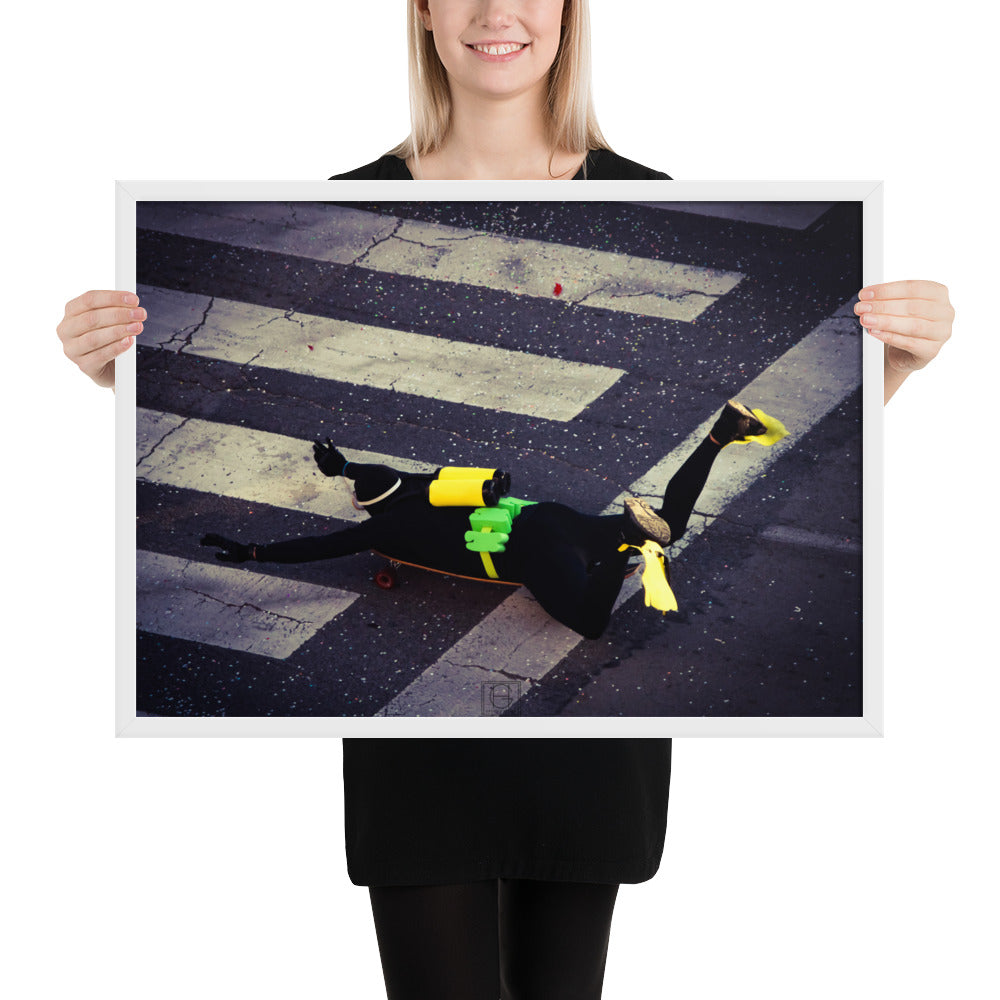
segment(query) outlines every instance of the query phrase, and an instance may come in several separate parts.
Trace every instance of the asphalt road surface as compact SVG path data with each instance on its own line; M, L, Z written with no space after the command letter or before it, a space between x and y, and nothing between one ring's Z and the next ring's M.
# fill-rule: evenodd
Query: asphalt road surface
M513 715L532 716L855 716L861 715L861 335L849 306L861 285L860 204L801 205L748 221L738 205L725 217L638 203L139 204L138 293L150 317L137 346L137 710L154 715L233 716ZM295 565L219 563L198 540L208 531L256 544L338 530L358 519L345 480L323 477L313 462L311 441L328 436L351 458L425 471L447 464L507 468L515 497L562 501L590 513L617 511L627 494L658 499L671 474L733 396L782 420L791 434L772 449L735 444L722 451L686 536L668 552L679 611L665 615L646 607L636 577L627 582L606 635L587 641L547 617L523 590L400 567L397 587L382 591L372 580L385 561L372 553Z

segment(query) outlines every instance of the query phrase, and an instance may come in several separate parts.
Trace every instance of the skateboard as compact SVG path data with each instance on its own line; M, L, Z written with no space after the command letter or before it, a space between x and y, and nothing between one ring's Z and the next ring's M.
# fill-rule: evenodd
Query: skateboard
M478 582L516 587L523 586L519 582L481 577L475 577L450 572L419 564L396 559L375 550L371 550L377 555L386 560L387 564L376 571L373 576L374 583L383 590L390 590L398 585L398 567L403 565L422 570L438 573L442 575ZM631 568L625 575L625 579L631 576L638 570L638 566Z
M516 587L523 585L517 582L498 579L494 580L484 577L475 577L450 572L419 564L396 559L376 550L372 550L376 554L387 561L387 565L376 571L373 578L376 585L385 590L393 589L398 584L398 567L403 565L452 577L478 582L499 584Z

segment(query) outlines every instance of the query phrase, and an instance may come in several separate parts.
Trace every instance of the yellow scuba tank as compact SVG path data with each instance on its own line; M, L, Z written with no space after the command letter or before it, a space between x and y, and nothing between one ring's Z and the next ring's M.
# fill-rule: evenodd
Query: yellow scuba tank
M493 479L499 475L504 475L499 470L487 468L467 467L441 467L437 472L438 479L444 480L463 479Z
M433 506L446 506L495 507L500 499L510 487L510 477L508 473L496 469L465 467L444 467L438 470L437 478L431 481L428 488L428 499Z

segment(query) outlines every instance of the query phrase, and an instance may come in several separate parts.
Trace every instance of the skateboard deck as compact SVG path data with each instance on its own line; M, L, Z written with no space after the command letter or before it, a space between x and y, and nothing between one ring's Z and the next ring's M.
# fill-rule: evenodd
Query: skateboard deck
M514 581L484 577L469 576L442 570L424 565L397 559L375 550L371 550L377 555L386 560L388 565L381 568L374 574L374 581L380 588L388 590L396 586L398 580L397 567L403 565L461 579L492 584L498 584L516 587L524 585ZM625 574L626 579L637 571L638 567L634 567Z
M477 582L500 584L517 587L522 586L519 582L458 574L415 563L397 559L372 549L375 554L388 561L388 565L375 572L374 580L377 585L383 589L391 589L396 585L397 579L396 568L401 565Z

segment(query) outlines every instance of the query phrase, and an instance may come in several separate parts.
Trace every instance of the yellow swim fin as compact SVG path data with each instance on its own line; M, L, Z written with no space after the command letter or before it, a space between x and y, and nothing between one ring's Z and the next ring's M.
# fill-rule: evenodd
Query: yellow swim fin
M765 427L764 433L736 440L730 443L743 444L753 442L765 446L771 446L783 438L789 433L783 424L775 418L770 416L758 408L754 408L750 411Z
M644 590L645 606L654 608L664 613L679 610L676 598L666 578L664 551L658 543L652 540L646 540L642 546L624 545L619 548L637 548L645 560L641 578Z

